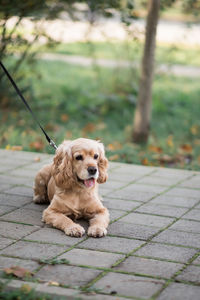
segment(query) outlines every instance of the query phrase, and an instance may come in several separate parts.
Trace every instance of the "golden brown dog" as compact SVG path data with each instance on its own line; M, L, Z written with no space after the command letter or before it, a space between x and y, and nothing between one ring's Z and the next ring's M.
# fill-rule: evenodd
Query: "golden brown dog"
M64 141L58 148L52 164L44 166L38 173L35 178L34 195L34 203L41 203L50 202L49 207L43 211L43 219L44 222L64 231L66 235L78 237L82 236L85 232L84 228L71 220L70 216L76 219L83 217L89 219L89 226L87 234L94 237L101 237L106 235L109 222L109 215L108 211L102 204L98 191L98 183L104 183L107 179L107 172L108 162L105 156L103 144L93 140L81 138L73 141Z

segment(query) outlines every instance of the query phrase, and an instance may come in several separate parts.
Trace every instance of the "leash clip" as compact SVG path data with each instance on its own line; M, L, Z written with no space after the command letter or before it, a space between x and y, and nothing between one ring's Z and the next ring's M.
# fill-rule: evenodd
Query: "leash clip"
M49 141L50 146L52 146L56 151L58 147L57 146L54 141L50 139L50 143Z

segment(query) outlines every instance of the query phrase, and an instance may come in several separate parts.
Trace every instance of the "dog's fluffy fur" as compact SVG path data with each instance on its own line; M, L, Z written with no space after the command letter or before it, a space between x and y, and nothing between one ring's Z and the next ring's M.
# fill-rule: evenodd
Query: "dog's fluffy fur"
M64 231L66 235L78 237L82 236L85 232L84 228L71 220L83 217L89 219L89 226L87 234L94 237L101 237L107 234L106 229L109 223L109 215L108 210L104 207L98 194L98 183L104 183L107 179L107 172L108 162L105 156L103 144L93 140L81 138L73 141L64 141L58 148L52 164L44 166L38 173L35 178L34 195L34 203L41 203L50 202L50 205L43 211L43 220L44 222Z

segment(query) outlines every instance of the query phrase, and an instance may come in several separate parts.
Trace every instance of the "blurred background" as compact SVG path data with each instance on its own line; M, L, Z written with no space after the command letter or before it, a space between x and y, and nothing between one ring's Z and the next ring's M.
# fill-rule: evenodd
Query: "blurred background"
M58 144L64 139L74 139L80 137L99 139L104 143L109 160L129 163L200 170L200 0L154 0L101 0L81 1L65 0L49 1L29 0L25 1L13 0L0 0L0 60L5 64L50 137ZM6 149L53 153L41 132L19 98L8 80L0 69L0 147ZM147 123L146 133L134 132L137 125L135 114L139 102L144 108L147 104L148 113L141 116L143 124ZM148 18L155 21L156 9L160 11L157 27L156 45L154 48L155 30L150 20L149 27L150 41L145 33L145 25ZM148 99L141 100L143 90L148 92ZM149 74L144 82L145 69ZM155 2L160 5L154 7Z

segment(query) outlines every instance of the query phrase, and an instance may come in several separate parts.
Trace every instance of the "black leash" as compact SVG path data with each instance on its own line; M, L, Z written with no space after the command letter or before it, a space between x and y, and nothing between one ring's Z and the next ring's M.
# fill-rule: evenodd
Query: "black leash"
M51 146L55 149L57 149L57 147L55 143L47 134L43 128L40 124L32 110L20 91L15 82L5 67L1 61L0 60L0 64L2 68L12 84L16 91L18 95L21 99L25 105L28 110L31 114L33 118L40 128L44 134L47 140L50 145Z

